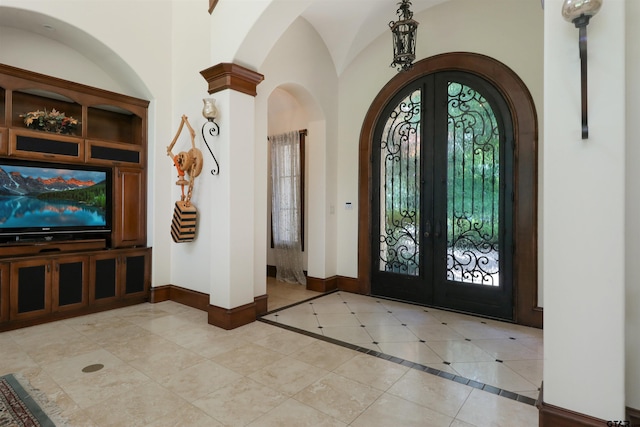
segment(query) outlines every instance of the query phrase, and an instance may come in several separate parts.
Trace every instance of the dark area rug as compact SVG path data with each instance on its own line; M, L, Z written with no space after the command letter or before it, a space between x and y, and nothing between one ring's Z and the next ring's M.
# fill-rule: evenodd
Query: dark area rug
M59 410L53 403L48 401L42 393L31 387L27 381L19 376L12 374L8 374L0 377L0 427L62 427L64 424L62 419L57 420L57 424L53 422L51 417L55 418L59 417Z

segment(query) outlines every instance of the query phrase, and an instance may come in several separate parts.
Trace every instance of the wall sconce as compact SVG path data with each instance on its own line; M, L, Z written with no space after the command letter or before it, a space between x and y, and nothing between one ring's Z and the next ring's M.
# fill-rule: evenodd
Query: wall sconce
M395 22L390 22L389 26L393 34L394 60L390 66L396 67L398 71L406 71L412 68L415 55L418 22L413 19L413 12L409 9L412 3L408 0L402 0L396 13L397 13L399 20Z
M204 104L202 111L202 115L208 120L202 125L202 136L205 143L215 162L215 167L211 170L211 174L215 175L219 174L219 165L207 141L206 135L207 133L211 136L219 136L219 126L214 120L218 113L218 111L215 105L215 99L211 98L206 98L202 100Z
M582 104L582 139L588 139L587 101L587 33L586 28L590 20L600 9L602 4L602 0L565 0L562 9L562 15L567 22L572 22L579 31L579 48L581 64L581 82Z

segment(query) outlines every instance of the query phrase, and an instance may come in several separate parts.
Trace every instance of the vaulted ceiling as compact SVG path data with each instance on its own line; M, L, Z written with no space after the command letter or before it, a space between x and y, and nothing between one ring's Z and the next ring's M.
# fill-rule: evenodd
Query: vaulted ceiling
M391 48L391 35L389 27L389 22L397 20L398 0L315 0L301 15L313 26L323 39L333 59L336 68L339 73L365 48L375 39L384 33L389 33L389 44ZM448 0L411 0L411 10L416 14Z
M344 70L354 58L374 40L385 33L389 33L389 46L391 46L389 23L397 19L396 11L400 0L308 0L309 5L301 15L305 19L314 27L324 41L333 60L338 73ZM4 8L0 16L0 26L9 26L36 33L55 40L74 48L91 59L101 57L102 61L112 53L104 51L96 52L94 45L84 47L82 35L78 29L35 11L9 8ZM411 0L411 10L416 14L448 0ZM286 2L291 0L273 0Z

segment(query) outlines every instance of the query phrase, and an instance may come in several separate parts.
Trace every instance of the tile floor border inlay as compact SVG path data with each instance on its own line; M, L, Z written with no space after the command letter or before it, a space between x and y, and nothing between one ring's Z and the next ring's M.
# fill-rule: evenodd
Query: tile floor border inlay
M427 366L374 350L312 332L292 326L272 321L263 317L291 308L304 304L308 304L314 300L336 293L341 291L336 290L270 311L262 316L257 318L258 321L320 340L369 355L427 373L496 395L503 397L533 406L536 406L536 399L516 393L497 387ZM497 359L496 362L502 362Z

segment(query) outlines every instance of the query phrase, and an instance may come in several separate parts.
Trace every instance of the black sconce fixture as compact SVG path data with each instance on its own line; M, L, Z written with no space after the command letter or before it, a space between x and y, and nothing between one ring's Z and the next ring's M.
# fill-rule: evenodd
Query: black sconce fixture
M562 9L562 15L567 21L572 22L579 31L579 48L581 64L581 82L582 104L582 139L588 139L587 101L587 33L586 28L590 20L600 9L602 4L602 0L565 0Z
M217 175L219 172L219 165L208 143L205 135L208 133L211 136L219 136L219 126L214 120L218 113L218 111L215 105L215 99L211 98L206 98L202 100L204 104L202 111L202 115L208 120L203 125L201 133L206 146L211 154L215 163L215 167L211 171L211 175Z
M412 19L414 14L410 9L411 3L409 0L402 0L397 11L398 21L388 23L393 34L393 38L394 60L390 66L396 67L398 71L406 71L412 68L415 55L418 22Z

